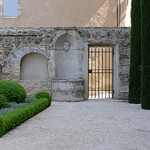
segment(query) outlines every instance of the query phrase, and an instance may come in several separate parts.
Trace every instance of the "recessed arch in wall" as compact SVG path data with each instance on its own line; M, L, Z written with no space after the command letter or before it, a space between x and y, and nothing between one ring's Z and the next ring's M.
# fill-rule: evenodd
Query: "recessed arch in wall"
M82 66L79 65L79 58L82 62L82 58L80 58L80 55L82 56L82 51L83 50L79 49L79 43L76 37L68 33L67 33L60 35L57 39L55 45L55 79L77 79L81 78L81 70Z
M30 53L26 55L21 59L20 66L20 79L23 80L47 80L48 78L48 63L47 59L44 55L37 53Z

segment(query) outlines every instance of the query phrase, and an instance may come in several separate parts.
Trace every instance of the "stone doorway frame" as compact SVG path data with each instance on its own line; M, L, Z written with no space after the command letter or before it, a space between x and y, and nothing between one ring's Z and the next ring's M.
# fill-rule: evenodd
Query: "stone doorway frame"
M88 74L88 67L89 69L88 62L88 48L91 46L98 46L102 47L105 46L112 47L114 53L113 58L113 66L114 72L113 77L112 81L113 79L113 92L114 90L113 97L115 99L120 99L120 89L121 85L119 75L119 66L120 68L119 61L119 49L118 45L112 44L108 43L110 44L103 43L99 44L92 44L86 43L84 46L84 58L83 56L84 60L83 68L84 72L83 74L84 84L84 98L87 99L89 98L88 87L89 83Z

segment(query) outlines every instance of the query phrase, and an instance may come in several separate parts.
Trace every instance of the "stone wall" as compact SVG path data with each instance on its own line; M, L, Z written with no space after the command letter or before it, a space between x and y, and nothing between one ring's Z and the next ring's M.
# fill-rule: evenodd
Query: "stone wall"
M68 72L72 73L71 69L75 70L75 74L70 75L74 78L83 79L84 81L84 90L83 95L84 99L88 99L88 46L94 46L92 45L103 46L111 46L114 51L114 73L113 78L114 98L119 99L128 99L129 70L130 56L130 28L91 28L61 27L56 28L0 28L0 63L3 60L7 60L8 62L5 68L3 68L3 79L15 81L21 83L26 89L29 95L34 95L38 91L49 91L52 95L52 81L59 77L59 71L63 74L63 66L65 66L65 60L72 62L72 66ZM37 53L42 55L47 61L47 79L39 80L22 80L21 75L21 63L24 57L28 54L37 54ZM76 52L71 54L67 59L64 51L64 54L59 53L60 48L59 47L59 42L66 42L62 39L69 40L70 44L71 42L75 43L74 47L69 47L73 52L76 48ZM62 65L62 70L60 70L58 62ZM60 55L65 55L64 56L62 61ZM72 38L71 40L71 36L75 38L75 40ZM68 79L70 77L64 76Z

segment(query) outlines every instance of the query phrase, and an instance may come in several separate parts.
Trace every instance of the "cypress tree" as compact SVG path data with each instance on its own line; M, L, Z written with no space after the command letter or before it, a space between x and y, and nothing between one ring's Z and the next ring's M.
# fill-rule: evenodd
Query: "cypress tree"
M141 0L141 49L142 55L141 60L142 58L141 65L142 63L141 78L141 100L142 108L145 109L150 109L150 0Z
M130 69L129 86L129 103L133 103L137 104L140 103L140 91L141 81L140 83L141 77L141 37L140 33L141 29L141 19L140 4L140 0L132 0L131 18L131 47L130 64Z

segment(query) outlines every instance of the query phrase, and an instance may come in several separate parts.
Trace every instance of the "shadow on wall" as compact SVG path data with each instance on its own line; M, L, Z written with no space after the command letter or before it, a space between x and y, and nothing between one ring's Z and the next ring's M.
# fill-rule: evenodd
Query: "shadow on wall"
M34 26L46 26L47 23L46 23L49 19L49 25L54 27L57 26L63 26L61 27L68 26L85 26L92 16L96 15L95 14L100 8L107 0L84 0L65 0L61 1L57 0L53 1L54 0L50 0L47 2L43 3L43 1L44 0L38 0L36 4L39 7L33 6L32 5L32 9L28 11L26 15L31 17L30 21L34 21L35 22ZM27 8L31 7L30 3L28 3L24 2L22 2L27 4L25 4L23 5L28 5L25 7ZM35 18L35 16L30 14L36 14L39 16ZM46 9L48 13L44 12L42 12L43 10L46 11ZM97 19L100 21L101 18ZM38 22L39 24L35 23ZM108 1L113 1L111 0L110 0ZM42 1L42 3L40 2L41 1ZM30 0L32 1L34 0ZM40 23L39 21L40 19Z
M115 3L110 0L103 0L103 4L98 8L97 8L95 13L94 11L92 15L92 12L88 18L87 17L86 24L84 24L84 26L89 27L89 26L91 27L106 26L117 26L117 6L116 4L118 3Z
M125 18L126 20L127 7L127 0L121 0L123 1L119 0L121 1L120 6L120 12L121 10L120 15L120 26L125 26L125 20L126 22ZM125 7L126 9L124 9ZM129 19L130 19L130 18L129 17Z
M87 22L85 26L85 23L84 26L89 27L102 27L100 26L107 27L112 26L116 27L117 25L117 21L120 25L118 26L124 26L125 22L126 10L126 5L127 1L125 0L120 1L120 5L118 6L117 6L118 4L116 0L115 2L111 0L104 0L103 5L98 9L96 13L94 13L94 15L89 18L87 18Z

